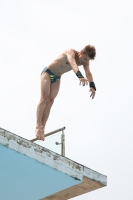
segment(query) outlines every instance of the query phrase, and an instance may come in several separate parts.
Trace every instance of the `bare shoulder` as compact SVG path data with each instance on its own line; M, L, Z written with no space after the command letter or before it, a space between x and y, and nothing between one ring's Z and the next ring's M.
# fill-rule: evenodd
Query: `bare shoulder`
M68 49L66 50L59 55L58 57L63 57L67 56L67 55L70 50L71 49Z
M68 56L73 57L75 57L75 54L78 53L77 51L71 48L72 49L67 49L58 56L57 59L63 58L67 58Z
M72 54L74 55L79 52L74 49L71 48L64 51L66 52L63 52L67 55L68 54Z
M58 56L58 57L62 56L60 57L65 56L67 56L69 54L74 54L74 55L79 52L72 48L69 49L67 49Z

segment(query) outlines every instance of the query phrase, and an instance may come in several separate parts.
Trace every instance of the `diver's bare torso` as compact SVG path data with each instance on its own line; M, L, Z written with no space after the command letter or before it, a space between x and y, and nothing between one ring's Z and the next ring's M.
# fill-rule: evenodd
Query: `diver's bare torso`
M67 56L67 50L64 52L55 59L51 64L47 66L55 75L60 76L64 73L68 72L68 71L72 70L72 68L68 61ZM78 52L74 50L73 50L75 54L75 60L77 65L80 66L81 64L80 65L79 60L77 54Z

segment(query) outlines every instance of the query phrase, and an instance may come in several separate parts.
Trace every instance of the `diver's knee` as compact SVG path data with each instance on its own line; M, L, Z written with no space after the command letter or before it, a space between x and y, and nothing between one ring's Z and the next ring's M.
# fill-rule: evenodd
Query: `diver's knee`
M50 96L48 99L48 103L52 105L54 103L54 99L56 99Z
M49 99L49 94L48 93L44 93L41 97L40 99L40 103L47 103Z

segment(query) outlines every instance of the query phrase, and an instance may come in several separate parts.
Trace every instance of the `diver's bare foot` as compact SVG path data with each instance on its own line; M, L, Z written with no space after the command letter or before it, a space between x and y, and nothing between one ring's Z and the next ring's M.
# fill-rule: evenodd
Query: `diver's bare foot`
M39 140L43 140L43 142L45 138L44 135L44 130L43 126L39 127L37 126L35 131L36 135L36 136L38 139Z

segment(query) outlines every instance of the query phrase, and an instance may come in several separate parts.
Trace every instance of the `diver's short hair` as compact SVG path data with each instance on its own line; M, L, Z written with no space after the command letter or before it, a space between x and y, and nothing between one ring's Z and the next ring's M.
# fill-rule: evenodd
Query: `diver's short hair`
M94 60L96 55L96 51L95 47L91 45L86 45L88 46L85 46L82 50L83 53L87 53L90 59L93 60Z

